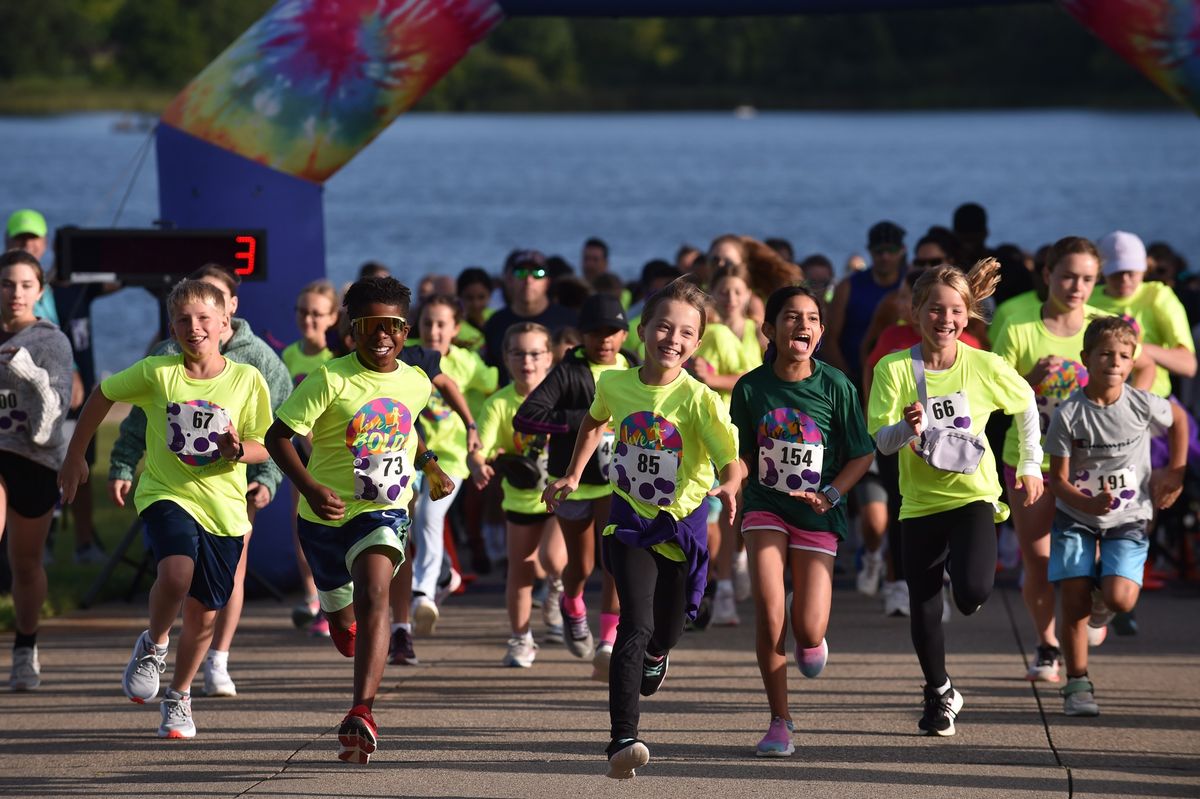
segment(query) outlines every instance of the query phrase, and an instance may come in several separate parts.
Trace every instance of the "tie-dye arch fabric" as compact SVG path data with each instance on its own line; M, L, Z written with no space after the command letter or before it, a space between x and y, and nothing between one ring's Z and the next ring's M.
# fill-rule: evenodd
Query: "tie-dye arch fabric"
M324 182L424 94L503 18L500 6L492 0L281 0L204 70L177 96L162 117L164 122L198 138L282 172L314 182Z
M1176 101L1194 111L1200 110L1200 0L1063 0L1064 7L1080 22Z

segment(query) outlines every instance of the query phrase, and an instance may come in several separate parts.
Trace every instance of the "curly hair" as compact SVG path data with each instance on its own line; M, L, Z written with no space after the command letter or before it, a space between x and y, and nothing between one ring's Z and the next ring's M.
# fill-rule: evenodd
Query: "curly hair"
M402 316L407 317L411 301L411 290L395 278L385 276L377 277L362 278L354 283L346 290L343 300L343 305L346 309L350 318L357 318L368 304L375 303L399 307Z

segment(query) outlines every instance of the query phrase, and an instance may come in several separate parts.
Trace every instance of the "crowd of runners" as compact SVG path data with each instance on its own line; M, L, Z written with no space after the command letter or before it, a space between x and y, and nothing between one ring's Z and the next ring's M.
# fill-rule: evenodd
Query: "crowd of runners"
M1181 255L1120 230L1095 240L1068 235L1029 254L1013 244L989 248L985 210L969 203L909 246L906 230L887 220L868 229L865 258L800 257L786 240L728 235L647 263L631 284L611 270L605 241L588 239L579 266L534 250L511 251L497 277L481 267L424 278L410 289L374 262L341 291L323 280L304 287L294 304L299 338L277 354L238 314L238 279L221 264L207 265L176 285L166 301L171 337L128 368L96 382L86 305L107 288L54 285L43 269L47 223L31 209L9 216L0 268L0 491L16 618L9 687L24 692L39 688L38 619L48 589L42 554L57 506L89 521L93 437L115 402L132 404L110 458L107 496L118 505L134 502L157 567L148 616L120 682L130 701L160 704L159 737L193 738L192 685L199 676L205 696L235 696L230 654L242 606L247 553L256 513L272 501L289 503L304 598L291 622L354 661L351 708L339 726L339 759L365 764L380 742L372 705L386 669L419 664L419 646L480 573L503 574L509 629L496 631L496 667L534 668L540 646L564 646L609 687L608 777L627 779L651 757L639 734L639 702L662 690L684 630L741 624L738 603L750 600L768 721L756 754L782 758L794 753L788 695L789 653L806 679L824 671L838 547L853 547L857 590L880 599L884 613L906 617L925 682L920 732L952 736L965 699L946 667L943 628L955 608L966 617L982 608L1006 559L1020 558L1022 595L1039 640L1027 679L1059 684L1068 716L1100 713L1087 658L1112 629L1135 634L1137 595L1161 581L1157 556L1173 552L1180 532L1171 510L1191 481L1188 452L1196 452L1194 335L1200 295ZM86 522L81 557L98 547ZM174 668L163 690L173 628Z

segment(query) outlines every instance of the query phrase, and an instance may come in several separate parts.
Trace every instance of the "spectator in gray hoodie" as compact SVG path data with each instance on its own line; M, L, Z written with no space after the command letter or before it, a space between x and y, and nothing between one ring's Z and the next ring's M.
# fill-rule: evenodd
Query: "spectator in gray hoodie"
M10 683L12 691L30 691L40 686L40 668L36 643L40 610L47 593L47 579L43 564L43 553L58 495L57 472L65 457L66 445L61 426L69 404L72 375L72 359L69 341L56 326L35 316L33 308L45 290L45 277L37 258L23 250L11 250L0 255L0 536L7 526L7 547L13 574L12 592L16 627Z
M262 374L268 386L272 414L291 393L292 381L286 366L271 347L253 333L247 320L236 318L238 281L234 273L218 265L209 264L193 272L188 278L210 283L222 293L231 322L220 343L220 353L232 361L252 365ZM229 600L218 614L211 646L203 664L204 690L207 696L236 696L236 685L229 676L227 666L229 651L240 618L244 597L243 589L250 535L247 534ZM120 435L112 451L109 475L109 497L121 507L130 490L137 464L145 451L146 415L135 406L120 427ZM283 475L273 461L248 466L248 514L252 524L256 513L272 500ZM150 355L177 354L181 351L177 342L171 339L161 342Z

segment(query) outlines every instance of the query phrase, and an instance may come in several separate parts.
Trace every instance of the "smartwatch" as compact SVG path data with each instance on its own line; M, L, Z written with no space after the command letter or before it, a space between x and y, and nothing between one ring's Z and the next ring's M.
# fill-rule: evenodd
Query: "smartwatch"
M831 484L829 484L820 489L819 491L827 500L834 509L840 504L843 495Z
M438 456L436 452L431 449L428 449L416 458L414 462L415 468L422 471L430 461L437 462L438 460Z

